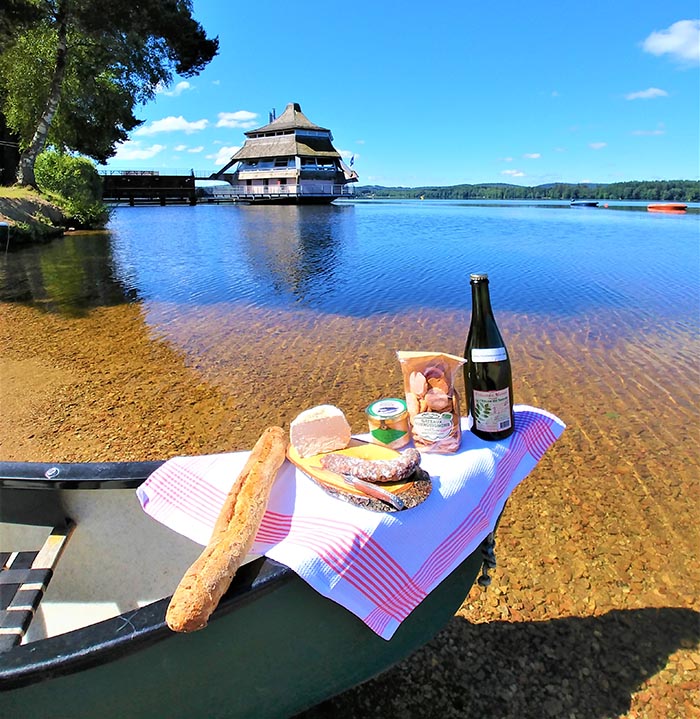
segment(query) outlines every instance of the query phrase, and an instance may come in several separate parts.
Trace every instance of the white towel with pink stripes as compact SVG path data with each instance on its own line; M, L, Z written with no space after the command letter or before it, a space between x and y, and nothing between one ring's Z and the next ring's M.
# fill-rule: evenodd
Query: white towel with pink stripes
M421 466L432 476L432 490L427 499L416 507L398 512L376 512L333 498L286 460L277 478L253 550L290 567L318 592L348 609L384 639L389 639L409 613L454 569L479 546L494 525L513 489L525 478L566 427L557 417L537 408L521 405L515 407L515 431L508 439L498 442L484 442L465 429L459 453L448 455L422 453ZM247 459L248 451L225 454L174 458L161 465L136 492L144 510L159 522L205 546L228 491Z

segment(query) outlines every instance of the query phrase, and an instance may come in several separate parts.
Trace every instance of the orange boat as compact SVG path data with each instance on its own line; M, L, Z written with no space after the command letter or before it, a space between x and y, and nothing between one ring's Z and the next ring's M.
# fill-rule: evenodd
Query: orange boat
M666 203L662 204L651 204L647 206L647 210L651 212L660 212L680 214L681 213L685 213L687 209L687 205L682 203Z

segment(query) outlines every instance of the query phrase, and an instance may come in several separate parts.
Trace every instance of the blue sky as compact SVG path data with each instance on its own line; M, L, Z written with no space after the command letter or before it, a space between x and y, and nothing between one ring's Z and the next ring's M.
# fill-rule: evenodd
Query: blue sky
M298 102L310 120L333 131L335 147L348 159L353 156L361 184L418 186L494 182L534 185L550 182L610 182L639 179L699 179L700 170L700 23L697 0L612 0L575 3L511 0L489 3L460 0L423 1L361 0L347 4L302 0L296 3L194 0L194 15L220 42L220 54L196 78L177 78L148 105L138 108L137 116L145 121L109 162L108 169L150 169L162 171L212 171L220 168L245 140L244 130L266 124L273 107L279 116L288 102Z

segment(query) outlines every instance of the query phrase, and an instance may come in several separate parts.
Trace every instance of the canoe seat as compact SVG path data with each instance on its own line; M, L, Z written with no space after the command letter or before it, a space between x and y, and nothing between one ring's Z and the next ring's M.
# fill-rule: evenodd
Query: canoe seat
M47 588L59 559L75 525L69 520L63 525L54 527L39 551L0 552L0 652L6 651L21 643Z

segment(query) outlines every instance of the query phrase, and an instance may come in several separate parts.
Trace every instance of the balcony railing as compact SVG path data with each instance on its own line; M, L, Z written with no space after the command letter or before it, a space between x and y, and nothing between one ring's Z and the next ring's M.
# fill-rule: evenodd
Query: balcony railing
M319 183L311 187L303 185L248 185L215 186L199 188L203 195L207 198L217 200L254 198L297 197L326 197L330 196L337 197L354 197L354 187L347 185L328 183Z

